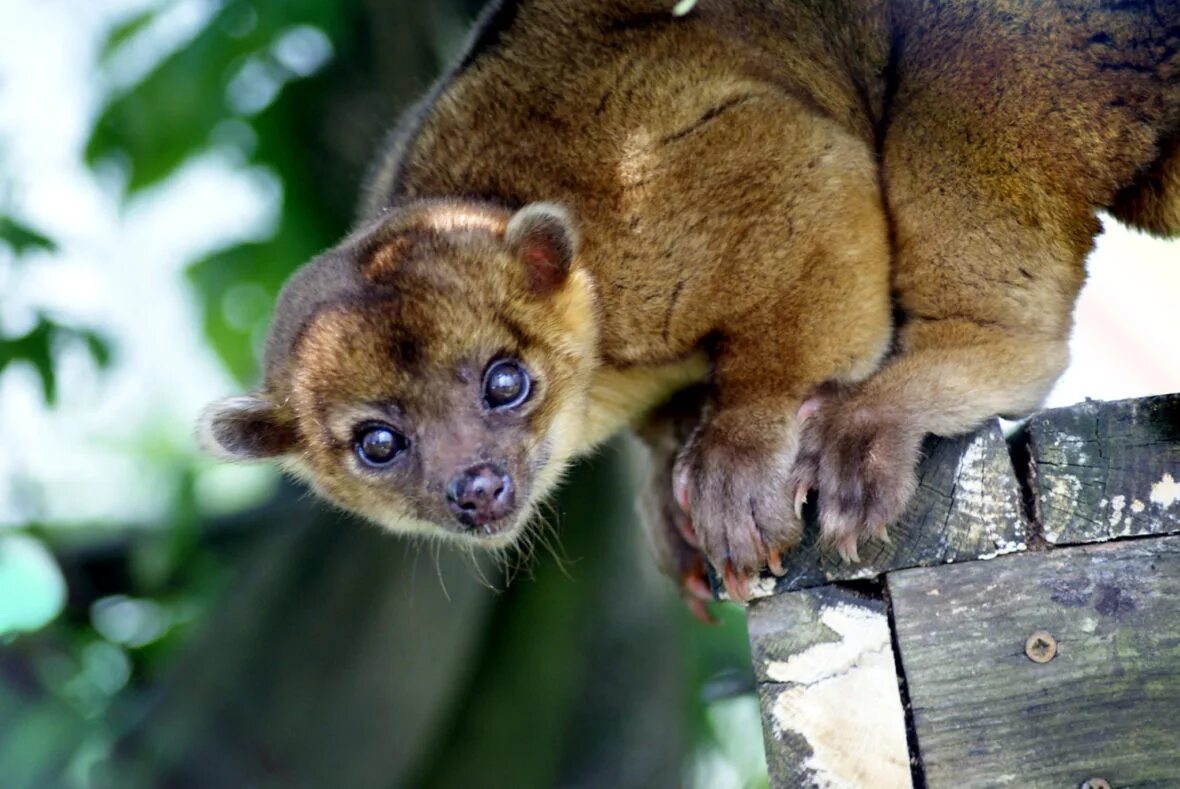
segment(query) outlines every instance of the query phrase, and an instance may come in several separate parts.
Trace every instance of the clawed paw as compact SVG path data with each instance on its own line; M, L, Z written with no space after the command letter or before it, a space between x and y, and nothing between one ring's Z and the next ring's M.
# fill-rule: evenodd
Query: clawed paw
M681 450L672 469L652 481L658 492L648 514L662 570L678 580L691 611L703 621L713 621L706 604L713 599L706 570L710 564L733 600L748 600L751 580L764 566L777 576L785 574L783 556L801 541L803 508L811 496L817 502L821 544L846 563L859 563L862 540L890 543L887 526L898 519L916 487L915 468L924 431L899 412L829 396L806 400L775 442L743 435L741 441L719 424L704 423Z
M869 406L860 406L850 403L831 403L803 425L798 456L790 480L798 507L813 493L816 497L822 542L847 563L859 562L859 546L862 540L873 539L888 543L887 525L897 520L916 487L915 467L923 431L901 415Z
M699 546L695 531L688 516L676 501L672 485L671 467L662 467L653 476L641 501L641 513L657 563L661 571L678 583L681 595L693 616L706 624L715 624L716 620L709 611L709 606L715 599L709 580L707 561Z
M786 484L794 453L793 441L786 439L777 444L733 441L722 428L705 424L679 456L674 474L675 498L681 510L689 515L697 543L724 583L730 598L742 601L749 599L751 577L766 567L779 576L784 572L782 556L799 543L801 527L787 494Z

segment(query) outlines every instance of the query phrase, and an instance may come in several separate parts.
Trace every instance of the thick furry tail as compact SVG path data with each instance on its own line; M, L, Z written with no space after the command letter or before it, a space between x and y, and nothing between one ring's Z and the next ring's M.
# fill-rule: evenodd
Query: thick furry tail
M1131 226L1158 236L1180 236L1180 130L1163 145L1160 158L1137 178L1135 182L1118 194L1110 210L1117 219Z

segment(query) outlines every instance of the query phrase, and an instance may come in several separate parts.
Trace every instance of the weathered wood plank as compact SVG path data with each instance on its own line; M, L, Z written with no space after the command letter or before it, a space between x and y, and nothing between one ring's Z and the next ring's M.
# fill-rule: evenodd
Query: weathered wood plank
M1091 402L1044 412L1032 418L1025 429L1037 492L1038 517L1047 543L1061 545L1110 540L1119 537L1180 532L1180 394L1116 402Z
M1070 548L958 565L900 571L886 577L920 755L929 786L1076 786L1092 778L1103 778L1113 786L1180 786L1180 540L1178 536ZM1056 640L1056 657L1037 664L1025 654L1026 642L1035 631L1046 631ZM1046 643L1032 650L1044 659Z
M871 578L889 570L985 558L1026 549L1026 526L1020 514L1021 494L1005 441L995 421L974 434L953 439L928 438L923 447L924 460L919 469L919 488L901 520L888 529L892 544L873 542L860 546L861 563L847 565L833 554L819 549L814 507L808 507L804 543L785 559L786 575L778 579L766 574L751 588L753 598L824 584L832 581Z
M747 616L756 678L758 682L771 785L775 787L910 787L911 783L905 725L887 616L884 603L835 586L789 593L752 603Z

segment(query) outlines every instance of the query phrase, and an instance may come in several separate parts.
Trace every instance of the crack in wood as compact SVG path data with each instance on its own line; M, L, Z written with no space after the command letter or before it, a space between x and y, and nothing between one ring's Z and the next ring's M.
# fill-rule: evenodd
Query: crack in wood
M911 781L915 789L926 789L927 785L910 695L909 687L902 660L894 610L886 576L881 586L890 636L899 693L904 715L906 742L909 754Z

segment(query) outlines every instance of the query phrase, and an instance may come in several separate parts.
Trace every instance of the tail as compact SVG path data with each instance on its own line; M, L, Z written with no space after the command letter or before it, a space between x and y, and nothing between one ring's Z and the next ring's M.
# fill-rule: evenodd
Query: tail
M1118 194L1110 210L1117 219L1131 226L1161 237L1180 236L1180 131L1176 131L1163 147L1160 158L1149 168L1138 176L1135 182Z

